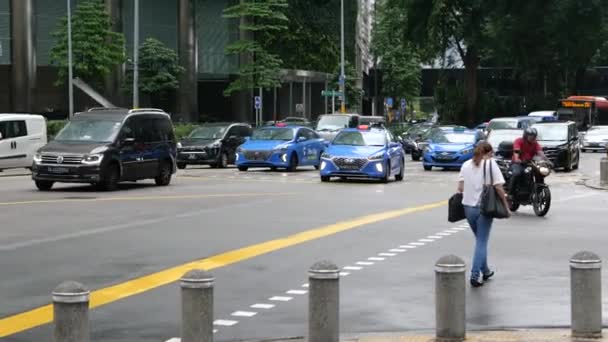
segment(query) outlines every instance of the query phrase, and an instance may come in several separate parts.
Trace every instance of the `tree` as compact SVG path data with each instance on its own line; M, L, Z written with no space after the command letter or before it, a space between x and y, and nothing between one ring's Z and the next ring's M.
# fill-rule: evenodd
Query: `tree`
M154 98L161 100L165 99L169 93L179 88L179 83L178 76L185 70L179 64L177 53L163 44L162 42L154 38L147 38L139 49L139 90L143 93L148 95L155 103ZM131 73L126 82L126 89L131 90L133 78Z
M244 54L250 57L249 62L241 66L236 78L223 93L228 96L236 92L258 88L270 89L280 86L279 73L282 61L278 55L269 52L263 43L287 28L288 19L283 12L288 7L287 0L244 0L224 10L223 17L229 19L241 19L239 29L253 34L253 39L242 39L235 42L226 47L226 55L239 55Z
M406 26L407 16L404 11L393 11L398 5L396 0L385 0L377 3L376 21L372 34L372 53L378 60L378 68L383 71L382 85L382 91L385 96L403 97L410 100L419 95L421 83L421 62L417 49L407 38Z
M433 61L439 57L444 57L447 51L455 49L463 62L465 69L465 111L464 116L460 115L457 122L474 124L475 120L478 96L477 81L477 71L488 44L488 40L484 28L488 17L493 8L489 1L481 0L401 0L401 5L407 15L408 36L410 40L416 44L422 53L423 60Z
M95 85L100 85L103 80L111 71L113 67L122 63L126 60L124 49L125 40L123 34L111 31L111 20L106 11L102 0L87 0L79 1L72 17L72 33L73 75ZM63 84L68 77L68 50L67 17L63 17L56 31L51 34L56 40L56 45L50 50L51 63L58 66L59 70L57 85Z

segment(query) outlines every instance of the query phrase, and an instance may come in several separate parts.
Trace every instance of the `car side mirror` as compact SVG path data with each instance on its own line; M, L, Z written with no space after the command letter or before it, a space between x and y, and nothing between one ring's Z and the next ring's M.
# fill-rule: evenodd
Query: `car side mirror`
M133 138L125 138L124 140L123 138L121 145L124 146L133 146L135 143L135 139Z

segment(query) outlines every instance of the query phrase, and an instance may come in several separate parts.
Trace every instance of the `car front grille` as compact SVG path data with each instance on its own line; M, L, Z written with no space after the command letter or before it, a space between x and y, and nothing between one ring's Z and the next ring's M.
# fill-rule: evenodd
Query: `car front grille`
M367 163L367 159L359 158L349 158L337 157L332 159L334 160L333 161L336 166L341 170L359 170Z
M549 148L545 148L544 150L544 154L545 154L547 158L552 159L557 158L561 152L561 150L557 149Z
M43 154L41 160L42 158L42 163L47 164L56 164L75 165L80 164L84 156L80 155L63 155L47 154Z
M244 155L247 160L258 161L264 161L268 159L271 155L273 151L246 151L245 153L244 151Z
M431 157L437 162L451 162L457 159L457 157L456 152L437 152Z

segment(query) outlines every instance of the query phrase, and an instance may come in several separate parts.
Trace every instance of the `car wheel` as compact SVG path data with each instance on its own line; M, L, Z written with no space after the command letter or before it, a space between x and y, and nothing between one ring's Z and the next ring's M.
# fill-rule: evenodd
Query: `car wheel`
M572 166L573 162L571 158L567 161L567 162L565 166L564 167L564 171L567 172L571 172L572 170Z
M386 166L385 164L386 169L385 174L381 179L382 183L388 183L389 181L390 174L391 168L390 162L387 162Z
M118 183L120 179L120 172L118 166L115 164L110 164L107 168L103 173L101 182L97 184L98 190L105 191L115 191L118 187Z
M177 168L181 170L186 169L187 165L186 163L177 163Z
M581 149L582 152L585 153L588 151L585 149Z
M322 176L320 177L322 182L328 182L330 181L330 177L328 176Z
M400 169L400 173L396 175L395 176L395 180L398 181L403 181L404 177L404 159L402 159Z
M217 165L218 168L227 168L228 166L228 155L225 153L221 153Z
M170 184L172 176L172 170L170 162L166 161L164 162L163 162L160 169L159 174L155 179L155 181L156 185L161 186L167 186Z
M580 152L577 156L576 162L573 167L573 170L577 170L579 169L580 161Z
M286 170L289 172L292 172L296 170L298 165L298 159L296 154L294 153L292 153L290 159L289 165Z
M40 191L49 191L53 187L54 183L55 182L49 181L38 180L34 182L36 186Z
M432 168L434 167L425 165L423 166L425 171L432 171Z
M239 171L244 172L248 171L248 167L243 166L239 166L238 169Z
M412 161L420 161L421 156L418 154L412 153L411 157Z

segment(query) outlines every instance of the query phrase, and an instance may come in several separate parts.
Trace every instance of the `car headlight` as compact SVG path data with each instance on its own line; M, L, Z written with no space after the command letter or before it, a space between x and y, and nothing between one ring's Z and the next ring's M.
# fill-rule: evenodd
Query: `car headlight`
M550 168L546 167L540 167L539 169L539 173L543 176L545 177L549 175L551 172Z
M469 154L473 152L473 148L466 148L468 149L464 149L460 152L463 154Z
M178 141L177 146L178 150L179 149L183 148L183 146L180 141L179 143Z
M103 155L101 154L90 154L92 155L88 155L83 158L82 163L86 164L95 165L100 164L103 158Z
M33 157L33 161L38 164L42 162L42 155L40 153L36 153Z
M278 147L280 148L274 148L273 151L275 153L283 154L287 153L287 148L283 147Z
M331 155L325 152L323 152L321 156L321 158L330 159L331 159Z
M368 157L369 160L380 160L384 158L384 153L381 153Z
M423 151L423 152L428 153L433 152L433 151L431 147L427 145L428 146L424 146Z

